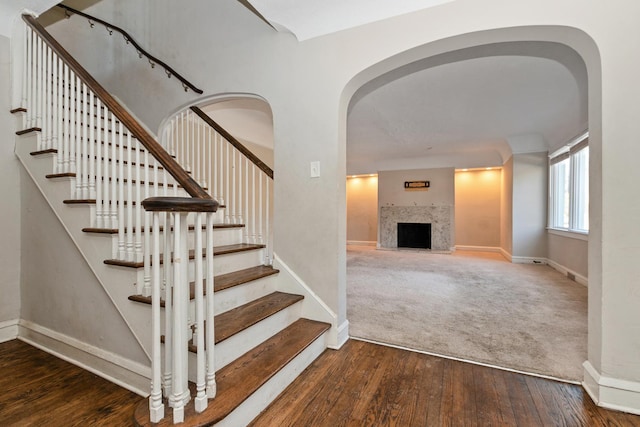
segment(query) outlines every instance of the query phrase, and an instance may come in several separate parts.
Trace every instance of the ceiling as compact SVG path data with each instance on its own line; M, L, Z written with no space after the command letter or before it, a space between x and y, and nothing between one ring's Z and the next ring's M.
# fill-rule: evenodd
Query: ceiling
M546 42L521 42L488 45L452 52L409 64L378 77L361 87L352 98L348 112L347 131L347 175L376 173L383 170L418 169L444 167L469 168L501 166L513 153L552 151L587 130L587 75L585 65L577 53L564 45ZM203 109L240 140L273 148L272 116L269 106L262 99L232 99Z

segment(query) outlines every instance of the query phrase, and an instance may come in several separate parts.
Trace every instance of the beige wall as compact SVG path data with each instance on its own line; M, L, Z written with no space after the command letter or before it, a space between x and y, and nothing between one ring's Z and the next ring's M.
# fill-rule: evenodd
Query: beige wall
M20 253L21 249L20 234L20 194L19 163L13 152L14 141L15 119L9 112L11 108L10 97L11 80L10 73L10 39L0 35L0 169L2 176L0 183L0 198L1 202L0 217L0 322L18 319L20 315ZM39 261L34 259L33 264Z
M378 203L379 207L388 206L428 206L433 205L440 206L444 205L449 206L454 206L454 168L438 168L436 169L421 169L390 171L382 171L378 172ZM430 187L425 191L416 191L418 190L405 191L404 186L404 181L430 181Z
M546 258L547 244L547 235L546 228L547 222L548 168L548 159L547 152L539 153L515 154L513 158L512 233L513 256L527 258Z
M481 170L459 171L455 172L455 224L456 246L469 246L498 248L501 243L501 196L502 174L500 168L490 170Z
M501 239L500 246L503 252L510 257L513 250L512 220L513 221L512 213L513 193L513 157L511 157L503 164L501 182L501 218L500 222L501 234Z
M547 237L548 245L548 252L547 256L549 260L574 273L576 273L586 278L588 277L588 241L555 234L549 232Z
M363 177L348 178L346 190L347 196L347 242L371 242L375 243L377 240L378 210L378 176L365 176Z

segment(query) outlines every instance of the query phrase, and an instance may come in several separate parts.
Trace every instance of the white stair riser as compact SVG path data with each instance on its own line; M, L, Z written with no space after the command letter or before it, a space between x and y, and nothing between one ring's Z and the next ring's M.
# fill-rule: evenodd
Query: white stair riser
M262 342L273 336L300 318L301 310L301 303L298 302L250 327L215 345L215 368L218 370L230 363ZM193 382L196 378L196 354L189 352L189 380Z
M223 246L236 244L242 241L242 228L214 228L214 246ZM188 233L188 248L195 248L195 230L190 230ZM113 241L112 244L112 248L118 248L119 234L109 234ZM206 231L202 229L202 243L206 242ZM163 233L161 231L161 242L165 238ZM96 209L93 205L90 209Z
M215 293L214 298L215 313L222 313L267 295L275 291L276 287L276 281L277 275L273 275L220 291Z
M274 376L269 379L266 383L250 396L240 405L233 410L230 414L218 423L214 427L230 427L243 426L247 425L272 403L275 398L281 393L316 359L323 353L327 346L326 339L327 332L325 332L299 354Z

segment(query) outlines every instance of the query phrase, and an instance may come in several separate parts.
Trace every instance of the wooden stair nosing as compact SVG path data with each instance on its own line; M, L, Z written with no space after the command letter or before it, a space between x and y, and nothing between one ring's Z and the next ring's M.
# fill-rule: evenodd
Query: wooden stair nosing
M217 394L215 399L209 401L208 407L201 413L195 413L193 398L185 408L185 423L180 425L186 427L195 427L210 426L222 420L243 402L330 328L330 324L304 319L299 319L279 333L268 339L242 356L221 369L216 374ZM136 426L150 426L148 401L144 400L139 404L134 414L134 421ZM152 426L163 427L172 425L172 411L167 407L164 419Z
M118 234L119 229L109 228L105 228L87 227L82 229L82 231L87 233L110 234ZM216 229L245 228L245 224L213 224L214 231ZM192 231L196 228L193 224L188 226L189 231ZM201 229L206 230L206 225L203 225ZM164 231L164 227L160 227L160 232ZM135 226L132 230L132 233L136 231ZM125 226L125 232L129 231ZM151 233L151 229L149 226L149 230Z
M39 127L33 127L29 128L21 130L15 132L15 134L19 136L34 132L40 132L43 130Z
M256 280L277 274L280 271L270 266L262 265L219 275L214 277L214 292L218 292ZM142 295L132 295L127 298L132 301L151 305L151 296L147 297ZM190 300L195 299L195 282L190 282ZM161 299L161 307L165 307L165 300ZM205 294L206 296L206 287Z
M270 294L252 301L248 303L225 312L216 315L214 319L215 339L215 345L275 314L283 310L304 299L303 295L292 294L281 292L274 292ZM193 342L189 342L189 351L196 352L197 348Z
M244 243L238 244L214 247L214 256L216 256L234 253L261 249L266 246L262 244L247 244ZM133 268L140 268L145 266L143 262L126 261L113 259L109 259L104 261L105 264L109 265ZM189 255L189 259L194 259L194 251L190 249ZM161 253L160 263L163 263L163 257Z

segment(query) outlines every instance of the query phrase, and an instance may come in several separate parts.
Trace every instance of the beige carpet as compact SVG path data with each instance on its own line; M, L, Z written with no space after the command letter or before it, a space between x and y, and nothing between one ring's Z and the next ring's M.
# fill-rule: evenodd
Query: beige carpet
M452 255L413 251L389 251L366 247L348 246L347 256L348 300L347 312L352 337L377 341L527 372L551 376L572 381L582 381L582 364L587 355L587 288L570 280L546 265L511 264L498 254L461 252Z

